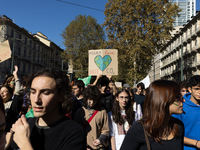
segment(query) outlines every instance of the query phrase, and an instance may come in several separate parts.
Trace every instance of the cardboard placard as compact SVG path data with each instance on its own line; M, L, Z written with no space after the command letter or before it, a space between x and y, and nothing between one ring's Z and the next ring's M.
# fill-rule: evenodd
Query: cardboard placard
M0 63L10 58L11 58L11 51L9 43L9 41L7 40L5 41L4 42L0 44Z
M87 62L89 62L88 67L89 65L88 75L94 76L99 74L106 75L110 74L111 75L118 75L118 50L116 49L100 49L98 50L89 50L88 52L89 58L88 56L89 61Z
M115 82L116 87L118 88L122 88L122 82Z

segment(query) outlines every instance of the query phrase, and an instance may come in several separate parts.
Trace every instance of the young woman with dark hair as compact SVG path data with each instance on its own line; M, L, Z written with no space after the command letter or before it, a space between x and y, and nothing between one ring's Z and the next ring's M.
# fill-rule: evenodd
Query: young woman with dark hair
M184 127L183 123L179 120L170 116L173 114L180 114L184 111L182 109L184 99L181 96L180 91L180 87L178 83L172 81L162 80L157 80L150 84L149 88L146 95L144 103L144 108L143 119L138 122L134 123L134 124L129 130L121 146L121 150L146 150L147 148L144 129L148 137L149 143L150 141L151 150L183 150Z
M118 91L118 93L116 93L114 103L113 110L108 114L109 118L109 124L111 140L111 149L114 150L119 150L120 147L127 132L135 120L138 120L138 115L136 110L133 110L133 106L134 102L131 99L129 91L124 88L123 89Z
M83 107L79 109L78 109L75 115L74 121L75 121L82 126L85 130L85 132L87 140L87 150L103 150L108 146L106 142L104 141L107 141L109 134L108 116L105 109L102 107L101 106L101 94L99 89L95 86L89 86L84 90Z
M2 98L1 97L0 95L0 150L3 150L5 146L6 141L5 134L5 129L6 125L5 118L5 112Z

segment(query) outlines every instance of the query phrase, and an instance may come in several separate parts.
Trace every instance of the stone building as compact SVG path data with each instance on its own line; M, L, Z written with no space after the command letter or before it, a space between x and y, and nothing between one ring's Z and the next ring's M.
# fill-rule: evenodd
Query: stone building
M161 78L164 79L168 79L177 81L181 81L181 59L182 57L183 79L183 80L187 80L189 78L193 75L199 75L200 73L200 13L196 13L198 14L191 19L187 24L174 34L174 35L171 39L165 46L166 51L165 52L161 54L161 62L160 66L161 70Z
M14 23L13 23L11 19L4 15L3 17L0 17L0 43L4 42L5 40L9 40L10 46L12 53L12 55L10 59L0 63L0 82L1 84L5 76L6 75L11 73L11 66L17 65L19 69L18 73L21 78L22 76L46 67L51 68L61 69L62 66L61 53L63 50L53 42L49 40L46 36L39 32L36 33L38 34L33 34L29 33L26 29L20 27ZM12 61L13 59L13 63L12 65Z

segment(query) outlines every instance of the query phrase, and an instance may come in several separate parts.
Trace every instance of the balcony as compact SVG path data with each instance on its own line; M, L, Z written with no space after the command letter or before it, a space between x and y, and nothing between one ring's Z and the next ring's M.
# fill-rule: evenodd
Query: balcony
M194 31L193 29L192 32L191 37L194 38L197 36L196 33L195 29Z
M182 42L183 44L187 43L186 39L188 38L184 37L183 36Z
M197 53L196 52L196 46L194 46L193 48L192 46L191 52Z
M199 34L200 32L200 26L196 28L196 34Z
M188 43L189 42L191 41L191 34L188 34L186 38Z

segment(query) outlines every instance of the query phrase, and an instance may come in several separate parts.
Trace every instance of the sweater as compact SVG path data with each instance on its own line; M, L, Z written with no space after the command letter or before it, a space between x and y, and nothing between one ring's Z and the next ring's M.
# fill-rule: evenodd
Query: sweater
M190 93L186 93L183 98L185 99L185 102L183 104L183 111L186 112L178 115L173 115L173 117L175 117L182 121L185 127L185 137L200 141L200 128L199 130L200 124L200 116L199 118L200 112L200 105L197 105L190 100L191 96L191 94ZM196 150L197 148L192 146L186 145L184 145L184 150Z
M52 124L44 127L37 124L37 118L32 118L28 120L31 132L30 138L31 144L34 150L84 150L86 149L85 145L85 138L83 130L83 128L75 122L64 116L59 119L59 120ZM16 149L17 148L15 143L12 143L12 147Z
M144 132L142 124L138 122L135 122L128 131L123 142L121 147L120 150L147 150L147 147ZM168 140L163 140L161 139L162 144L155 141L152 138L148 137L150 144L151 150L183 150L183 145L184 131L184 127L183 123L179 120L175 118L175 122L178 126L179 130L178 134L179 133L177 137L173 137L172 139Z

